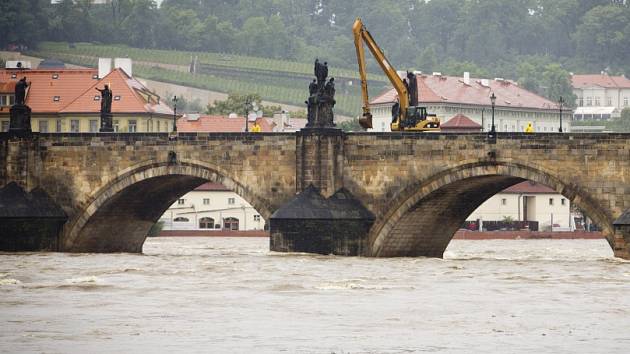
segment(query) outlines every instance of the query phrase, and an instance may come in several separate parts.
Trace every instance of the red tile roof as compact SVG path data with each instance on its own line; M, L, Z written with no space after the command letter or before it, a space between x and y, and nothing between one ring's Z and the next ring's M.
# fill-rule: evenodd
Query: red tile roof
M463 78L443 75L430 75L418 74L417 79L419 102L424 105L431 103L447 103L491 106L489 96L493 91L497 98L495 106L500 107L527 108L532 109L551 109L556 110L558 107L556 103L534 93L523 89L511 80L487 80L488 86L481 84L486 80L470 78L469 84L465 84ZM388 104L396 101L397 93L392 87L371 100L370 104Z
M112 100L112 113L147 113L172 115L173 111L163 102L158 102L158 96L152 93L135 79L129 76L121 69L115 69L102 79L95 78L98 74L97 69L68 69L26 70L22 72L10 69L0 70L0 83L5 85L14 84L22 77L26 76L29 86L26 97L26 103L34 113L98 113L100 109L100 100L95 102L94 97L101 94L93 88L97 87L102 88L105 84L109 84L114 96L120 96L119 100ZM17 74L15 79L11 77L13 73ZM59 97L58 101L53 100L55 96Z
M508 193L529 194L559 194L555 190L547 186L530 181L525 181L509 187L501 192L504 193Z
M610 76L607 74L589 74L587 75L572 75L571 79L572 81L572 86L575 88L585 88L589 87L598 86L604 88L630 88L630 80L623 76Z
M224 116L217 116L201 115L195 120L190 120L185 117L179 118L177 122L177 128L178 132L243 132L245 129L245 121L244 117L229 118ZM273 130L271 125L267 119L263 118L257 118L256 120L261 127L261 132L272 132ZM253 124L250 120L249 125L250 132Z
M477 130L481 129L481 125L473 121L469 118L463 114L459 113L447 121L447 122L440 125L442 129L464 129Z

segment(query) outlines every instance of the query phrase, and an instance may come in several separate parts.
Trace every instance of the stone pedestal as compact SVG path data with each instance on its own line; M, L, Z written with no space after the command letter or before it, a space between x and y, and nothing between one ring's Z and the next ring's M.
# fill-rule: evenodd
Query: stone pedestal
M342 188L328 198L324 198L318 189L311 185L273 214L270 219L270 250L281 252L300 252L351 256L366 255L368 251L367 240L370 229L374 221L374 215L346 190Z
M341 129L331 128L305 128L296 133L296 140L297 153L296 169L297 181L296 186L297 192L302 191L310 185L312 185L318 189L324 197L329 197L343 186L343 161L344 133Z
M613 247L614 255L621 258L626 259L630 259L630 209L624 212L618 219L613 222L614 231L615 233L613 236L614 243Z
M99 132L114 132L113 125L113 114L111 113L101 113L101 122Z
M10 109L10 120L9 133L13 135L23 136L32 134L31 123L31 110L29 106L25 105L19 105L15 104Z
M29 193L13 182L0 189L0 226L0 251L18 252L23 251L59 251L59 235L67 217L64 211L42 190L37 188Z

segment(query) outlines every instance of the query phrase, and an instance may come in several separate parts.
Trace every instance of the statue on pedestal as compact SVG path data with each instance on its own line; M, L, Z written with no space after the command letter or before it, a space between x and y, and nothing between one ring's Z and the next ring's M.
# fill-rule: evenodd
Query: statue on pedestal
M333 107L336 102L334 98L335 90L334 77L326 82L328 74L328 66L326 61L322 65L317 58L314 65L314 73L316 77L309 85L309 99L306 101L308 114L307 115L308 121L306 127L311 128L315 127L326 128L334 127L334 119Z
M10 117L9 132L16 135L28 135L32 133L31 126L31 109L25 104L26 96L26 90L30 84L26 81L26 77L24 77L15 84L15 104L10 109Z
M102 90L97 88L94 88L101 93L101 105L100 109L101 125L99 132L113 132L113 116L111 112L112 98L112 92L107 83Z

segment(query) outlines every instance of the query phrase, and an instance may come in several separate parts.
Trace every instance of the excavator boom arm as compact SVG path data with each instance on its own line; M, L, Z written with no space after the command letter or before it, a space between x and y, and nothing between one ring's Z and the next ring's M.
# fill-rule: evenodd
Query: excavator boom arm
M367 80L364 49L363 46L364 42L387 77L397 92L400 106L400 115L405 113L409 105L409 100L407 90L403 82L398 75L396 71L386 58L384 54L362 22L358 17L353 24L353 33L361 81L363 105L363 117L370 116L370 128L371 126L371 116L369 108L369 100L367 86Z

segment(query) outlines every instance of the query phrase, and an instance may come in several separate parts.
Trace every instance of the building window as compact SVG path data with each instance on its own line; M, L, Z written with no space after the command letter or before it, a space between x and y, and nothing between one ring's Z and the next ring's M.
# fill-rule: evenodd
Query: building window
M80 121L78 120L71 120L70 125L71 125L70 130L70 132L74 133L78 133L80 130Z
M600 106L600 99L599 97L595 97L595 106Z
M199 221L199 228L204 229L213 229L214 227L214 219L209 217L202 217Z
M94 97L94 101L99 101L101 97L99 95L95 95Z
M506 198L502 198L501 201L501 205L505 205L504 206L508 203L507 202Z
M61 133L62 131L62 122L64 122L60 119L59 119L57 120L56 121L56 131L57 133Z
M185 199L178 199L178 205L184 205L185 203Z
M119 122L118 120L114 120L113 122L113 126L114 132L118 132L119 130Z
M239 230L239 221L237 218L229 217L224 219L224 226L223 228L227 230Z
M204 198L203 200L203 204L205 205L209 205L210 203L210 199L208 198Z
M157 132L160 132L161 130L160 126L160 122L158 119L157 124Z
M554 205L554 199L553 198L549 198L549 205L552 206Z
M122 98L121 97L120 95L116 95L115 97L114 95L114 100L118 101Z
M627 106L628 106L628 98L626 97L625 96L623 102L625 103L622 105Z
M52 75L52 79L58 79L59 77L60 76L56 73L55 73L53 74Z
M257 222L261 221L261 216L259 215L254 215L254 221L258 221Z
M567 201L563 198L561 198L561 205L564 206L565 205L565 201Z
M98 132L98 121L96 120L91 120L89 121L90 125L90 132L95 133L93 132Z
M1 127L3 132L8 132L9 130L9 121L2 121L2 125Z
M235 198L228 198L228 204L230 205L234 205L235 203Z
M177 217L172 220L175 222L189 222L189 219L184 217Z
M137 124L136 120L129 120L128 125L128 132L133 133L135 133L137 130Z
M60 101L60 96L54 96L53 99L54 102L56 102Z
M48 133L48 121L46 120L40 120L39 123L39 132L42 133Z

